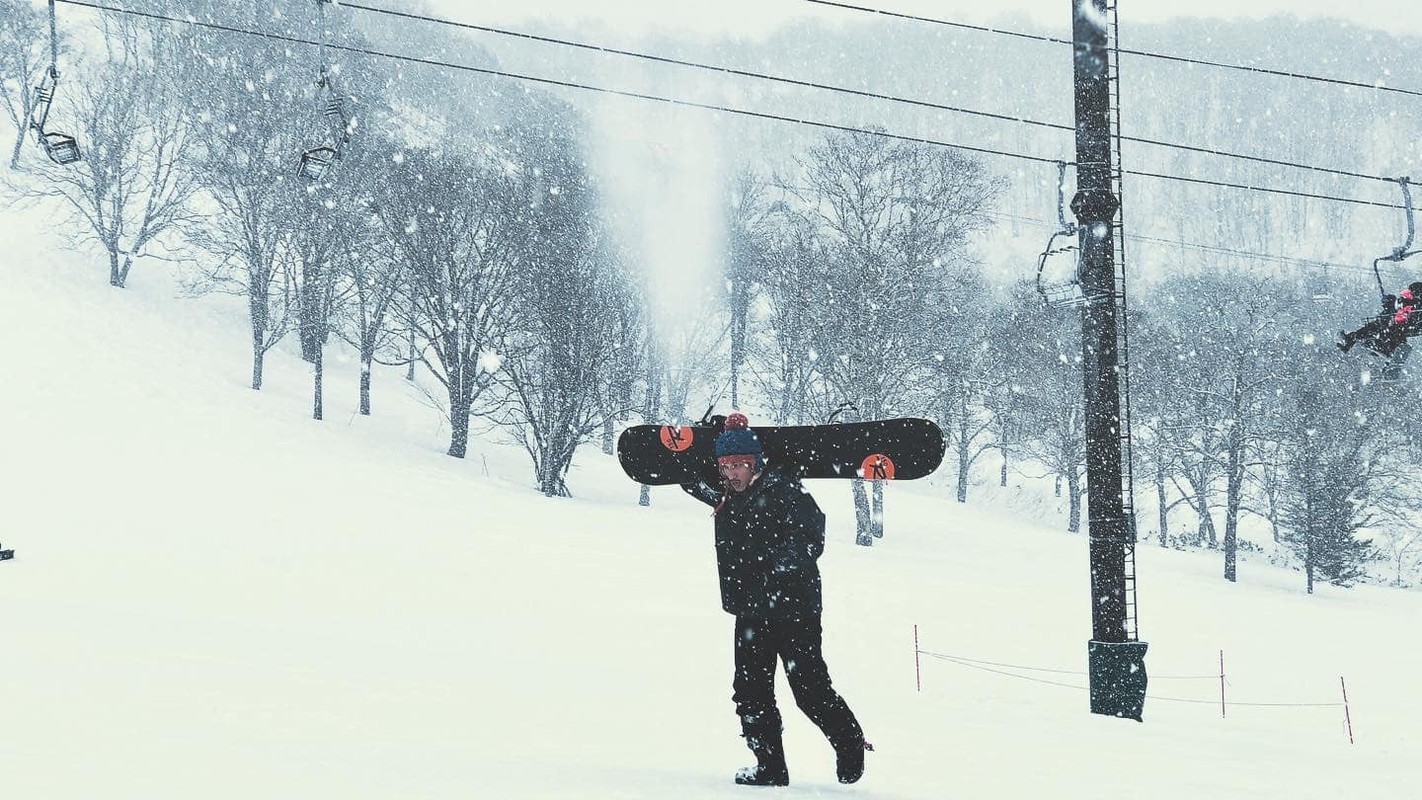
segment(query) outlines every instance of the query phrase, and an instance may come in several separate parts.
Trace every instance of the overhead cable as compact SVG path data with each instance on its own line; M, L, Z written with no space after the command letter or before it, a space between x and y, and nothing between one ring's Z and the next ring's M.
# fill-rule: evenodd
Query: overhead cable
M1422 91L1352 80L1327 77L1276 69L1249 66L1134 49L1118 48L1119 53L1140 57L1157 59L1180 63L1256 73L1412 96L1422 98ZM856 5L835 0L804 0L813 4L951 27L1050 43L1072 45L1072 40L921 16Z
M501 77L559 87L588 91L756 118L804 125L821 129L878 136L901 141L938 146L969 152L1051 164L1060 163L1059 159L901 134L878 130L688 100L511 72L340 44L326 43L327 49L385 58L411 63ZM305 38L230 26L188 18L182 18L80 0L57 0L69 5L269 39L283 42L320 46L320 42ZM1132 170L1121 170L1125 174L1202 185L1240 189L1380 208L1404 209L1398 204L1270 187Z
M920 99L910 98L723 66L706 64L692 61L565 39L516 31L366 5L354 2L342 2L346 8L498 35L683 67L879 100L1067 132L1076 131L1073 125L1038 120L1018 115L1005 114L955 106ZM1121 135L1120 140L1155 146L1368 180L1390 181L1394 178L1251 155L1142 137Z

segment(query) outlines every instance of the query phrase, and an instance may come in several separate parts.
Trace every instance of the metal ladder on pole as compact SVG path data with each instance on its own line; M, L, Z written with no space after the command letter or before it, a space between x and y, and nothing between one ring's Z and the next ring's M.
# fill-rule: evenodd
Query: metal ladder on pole
M1121 452L1123 513L1126 523L1126 535L1124 560L1126 616L1124 622L1126 641L1138 641L1137 595L1135 550L1136 538L1136 522L1134 509L1133 452L1131 434L1132 429L1127 310L1125 212L1121 139L1121 105L1118 1L1107 5L1111 15L1110 40L1109 86L1112 120L1112 173L1113 191L1119 203L1116 220L1113 225L1115 256L1114 300L1116 304L1117 363L1120 398L1120 424L1119 437Z

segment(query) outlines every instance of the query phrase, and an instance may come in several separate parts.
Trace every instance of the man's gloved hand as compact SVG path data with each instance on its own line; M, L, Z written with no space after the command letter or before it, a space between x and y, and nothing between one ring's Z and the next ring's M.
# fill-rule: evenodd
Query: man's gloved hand
M695 498L709 505L715 506L719 503L721 494L720 490L705 481L699 481L679 484L683 491Z

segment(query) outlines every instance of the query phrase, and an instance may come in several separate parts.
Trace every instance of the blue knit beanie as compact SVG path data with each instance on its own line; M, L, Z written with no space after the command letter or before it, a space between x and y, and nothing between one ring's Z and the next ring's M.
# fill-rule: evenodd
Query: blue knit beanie
M726 418L724 430L716 439L714 449L715 457L719 460L722 456L739 455L748 455L755 456L755 470L760 471L764 466L763 453L760 441L756 435L748 426L748 418L743 413L733 412Z

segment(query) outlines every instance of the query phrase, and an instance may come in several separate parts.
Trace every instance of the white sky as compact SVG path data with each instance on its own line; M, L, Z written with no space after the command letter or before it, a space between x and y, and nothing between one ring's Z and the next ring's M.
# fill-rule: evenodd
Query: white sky
M429 0L432 7L441 14L467 22L507 22L540 18L610 21L632 32L643 32L672 25L690 30L751 36L792 21L808 18L842 21L868 18L863 12L827 7L801 0L720 0L716 2L658 2L654 0L621 0L594 4L579 0L530 0L518 3L487 3L476 10L465 0ZM1422 34L1422 16L1414 0L1352 0L1344 4L1333 0L1191 0L1187 3L1155 0L1123 0L1122 22L1159 22L1178 17L1256 18L1287 13L1302 17L1340 18L1355 24L1406 33ZM1069 25L1068 0L842 0L849 4L929 17L980 24L1024 13L1042 25Z

